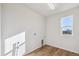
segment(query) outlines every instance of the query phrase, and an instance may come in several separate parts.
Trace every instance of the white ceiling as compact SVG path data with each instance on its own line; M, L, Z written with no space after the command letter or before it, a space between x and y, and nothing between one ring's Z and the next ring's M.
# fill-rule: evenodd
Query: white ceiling
M33 10L44 16L48 16L52 14L53 14L67 10L75 7L79 6L79 4L77 3L54 3L56 7L56 8L57 9L51 10L47 3L26 3L28 4L24 4L26 5Z

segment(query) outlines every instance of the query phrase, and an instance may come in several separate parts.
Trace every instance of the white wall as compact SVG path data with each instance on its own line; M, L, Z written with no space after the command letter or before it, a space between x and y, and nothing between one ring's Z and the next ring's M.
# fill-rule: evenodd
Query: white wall
M3 44L4 42L5 40L10 37L17 35L18 33L25 32L26 37L25 35L26 43L26 53L28 53L40 47L41 45L41 40L43 39L45 32L45 21L44 17L43 17L35 12L26 7L25 5L21 4L3 4L3 13L2 28L2 36ZM3 54L5 48L4 44L3 45L4 47L3 48L3 52L2 52ZM36 36L33 34L36 33Z
M1 54L1 3L0 5L0 56Z
M75 8L64 12L52 15L48 17L47 18L47 22L46 24L46 19L40 15L33 11L28 8L26 8L28 7L22 4L3 4L2 9L3 10L2 13L2 29L1 27L2 31L2 52L1 50L2 55L4 55L5 49L5 43L4 43L6 39L14 36L18 34L18 33L25 32L26 46L26 53L28 53L40 47L41 45L41 40L45 38L44 37L48 36L47 37L45 43L46 41L46 45L47 44L61 48L66 49L71 51L76 52L78 53L79 49L79 26L78 27L79 23L79 11L78 13L79 8ZM60 31L60 21L61 17L65 17L66 16L73 16L74 20L74 31L73 36L61 36ZM46 26L47 24L47 28L45 28ZM36 35L33 34L36 33ZM46 30L46 35L45 33ZM45 35L47 36L44 36Z
M47 44L61 48L72 51L78 53L79 53L79 7L75 8L62 12L52 15L47 18L47 29L46 32L47 30L46 35L47 33L46 37L47 36L46 40L46 44ZM73 16L73 20L74 24L73 25L73 36L62 36L60 30L61 30L60 25L60 20L62 17L66 17L67 16Z

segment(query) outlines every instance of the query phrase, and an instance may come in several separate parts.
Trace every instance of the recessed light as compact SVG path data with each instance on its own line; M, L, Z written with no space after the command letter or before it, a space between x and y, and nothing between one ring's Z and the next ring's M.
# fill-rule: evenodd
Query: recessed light
M48 3L48 5L50 8L50 9L54 10L55 9L55 5L52 3Z

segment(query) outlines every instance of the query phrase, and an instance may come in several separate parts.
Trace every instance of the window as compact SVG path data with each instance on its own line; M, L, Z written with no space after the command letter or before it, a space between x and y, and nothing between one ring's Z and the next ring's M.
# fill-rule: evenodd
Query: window
M71 16L67 16L69 17L65 17L61 18L61 33L64 35L72 35L73 33L72 34L73 30L73 17Z

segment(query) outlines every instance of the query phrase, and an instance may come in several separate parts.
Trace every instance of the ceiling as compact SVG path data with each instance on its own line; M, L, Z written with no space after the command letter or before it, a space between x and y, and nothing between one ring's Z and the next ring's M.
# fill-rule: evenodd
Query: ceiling
M65 11L72 8L79 6L79 4L77 3L54 3L56 8L53 10L51 10L47 3L29 3L25 4L25 5L35 11L43 16L48 16L52 14L54 14L60 12Z

